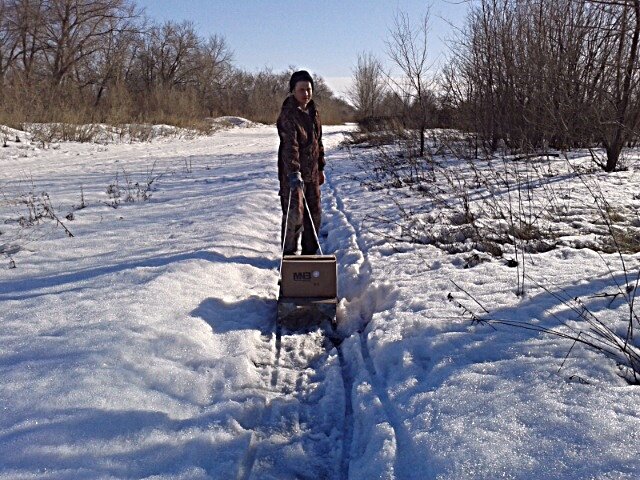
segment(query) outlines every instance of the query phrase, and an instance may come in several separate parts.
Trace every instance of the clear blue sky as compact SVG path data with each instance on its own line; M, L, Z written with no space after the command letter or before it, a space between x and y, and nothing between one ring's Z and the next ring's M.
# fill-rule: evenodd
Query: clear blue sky
M309 70L324 77L337 92L343 89L360 52L372 52L386 63L384 41L393 22L395 12L401 10L417 17L425 13L430 2L419 0L248 0L137 0L136 4L145 8L147 15L154 20L192 21L201 35L218 34L224 36L234 55L234 65L252 72L268 66L279 72L291 65ZM452 28L449 23L459 26L463 25L468 3L461 0L435 0L431 2L431 60L437 60L447 51L443 41L451 36Z

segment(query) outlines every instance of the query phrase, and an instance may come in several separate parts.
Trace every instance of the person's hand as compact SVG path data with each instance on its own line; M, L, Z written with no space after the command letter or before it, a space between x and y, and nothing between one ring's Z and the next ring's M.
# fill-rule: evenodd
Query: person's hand
M289 175L289 185L291 190L295 190L303 188L304 184L300 171L296 172L294 172Z
M324 171L319 171L319 178L318 176L319 181L319 185L323 185L325 182L325 176Z

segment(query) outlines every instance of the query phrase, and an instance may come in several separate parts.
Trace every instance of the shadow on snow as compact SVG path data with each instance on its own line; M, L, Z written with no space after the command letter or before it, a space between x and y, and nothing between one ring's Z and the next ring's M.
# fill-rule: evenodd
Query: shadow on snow
M19 300L58 292L38 292L38 290L59 287L68 284L90 280L102 276L145 267L162 267L177 262L192 260L203 260L216 263L232 263L248 265L261 269L275 269L278 265L278 260L261 257L251 257L243 255L228 257L216 252L204 251L193 251L173 255L159 256L82 270L65 274L0 283L0 300Z

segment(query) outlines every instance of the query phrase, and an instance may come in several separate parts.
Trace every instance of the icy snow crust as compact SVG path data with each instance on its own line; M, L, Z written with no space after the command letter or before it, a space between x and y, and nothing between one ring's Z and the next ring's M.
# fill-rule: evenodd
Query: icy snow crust
M273 126L220 131L215 136L105 146L66 143L45 151L25 141L0 150L0 200L2 259L0 274L0 479L148 478L159 479L589 479L632 479L639 472L640 390L621 379L612 360L577 346L557 373L571 344L536 332L471 324L447 298L453 280L491 308L496 317L553 324L551 314L571 316L552 294L530 285L524 298L514 295L514 270L495 260L464 270L463 255L450 255L435 247L392 243L363 228L363 220L385 208L385 192L367 190L352 177L359 167L346 150L338 148L346 127L326 127L327 183L323 189L324 223L321 233L324 249L339 258L340 330L333 333L328 325L296 332L275 326L280 212L276 176L277 134ZM612 275L621 278L616 256L562 246L552 251L531 255L528 273L571 296L590 296L610 286ZM49 218L28 227L16 220L26 215L28 198L41 198L46 191L57 214L75 237L69 237ZM145 184L153 177L148 201L115 199L106 192L118 177L121 185ZM635 170L612 176L618 196L631 197L640 183ZM589 304L606 318L624 313L623 304L592 297ZM629 265L637 271L637 257L628 256Z

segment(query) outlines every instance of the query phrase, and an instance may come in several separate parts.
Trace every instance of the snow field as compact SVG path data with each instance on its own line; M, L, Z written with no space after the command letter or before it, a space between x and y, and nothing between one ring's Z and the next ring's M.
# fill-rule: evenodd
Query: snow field
M571 242L527 258L527 272L550 291L528 282L524 297L515 296L515 271L495 260L464 269L467 254L450 255L432 246L395 243L366 228L366 218L394 208L383 192L368 190L353 179L360 166L339 146L345 127L326 128L327 183L323 188L324 222L320 234L325 253L335 253L339 262L339 328L310 327L297 331L275 325L280 216L276 173L277 135L273 127L251 127L222 131L209 138L158 140L146 144L112 145L63 144L45 151L27 143L1 150L0 218L15 219L25 207L11 200L32 189L48 192L60 218L79 203L82 184L87 208L74 210L75 220L64 222L76 236L69 238L50 221L24 229L14 222L0 224L0 243L14 245L15 269L0 269L0 409L0 478L333 479L600 478L633 479L640 466L636 445L639 437L638 390L620 379L614 362L576 345L559 371L571 343L531 331L471 324L447 297L448 292L477 312L480 308L455 288L453 280L489 309L492 317L555 326L559 317L576 326L573 313L555 295L578 296L606 321L624 318L624 302L593 296L611 287L611 276L624 283L616 256L575 248ZM114 209L106 190L117 177L143 183L156 174L149 201L122 202ZM637 184L635 170L602 186L622 197ZM571 221L595 228L573 196ZM563 189L585 193L580 184L565 183ZM637 255L627 255L629 269L637 269Z
M225 225L215 221L215 205L232 194L224 181L218 193L206 194L207 180L188 180L179 173L168 173L162 187L182 192L173 199L161 199L156 203L124 204L116 210L97 203L77 212L78 222L68 222L77 237L40 241L30 256L33 267L28 273L21 263L2 284L4 329L16 338L11 346L15 359L3 347L3 364L9 373L8 391L3 391L3 404L11 406L14 417L4 418L19 425L23 417L40 426L33 429L18 429L3 439L3 469L11 479L21 472L32 472L37 478L52 470L51 478L111 478L159 476L170 478L177 476L211 478L208 469L225 479L236 474L236 457L227 458L222 452L244 450L246 435L236 419L253 418L252 397L235 399L242 386L259 380L247 357L244 333L234 328L212 336L211 326L198 317L215 299L207 300L209 292L218 290L224 299L248 299L232 287L247 282L260 295L260 284L272 294L272 278L260 275L262 265L277 265L264 259L263 252L232 248L222 251L201 249L201 239L210 242L212 225ZM111 159L114 171L122 161L133 174L142 145L133 145L124 157ZM261 300L250 304L254 318L246 321L264 321L264 313L274 311ZM220 243L237 245L227 226L218 236ZM87 231L75 229L86 215L95 217L86 221ZM69 175L60 175L63 197ZM168 157L165 162L167 168L177 160ZM111 174L102 176L105 187ZM193 150L212 148L201 144ZM60 271L50 265L58 260ZM84 189L88 200L92 197L89 189ZM67 242L76 243L71 253Z
M569 346L551 338L516 330L494 332L488 327L470 326L446 299L448 292L457 292L451 279L492 309L490 317L557 324L549 315L570 316L571 312L555 297L534 285L527 285L529 293L521 302L514 297L514 272L493 262L480 264L471 270L463 269L462 255L450 256L431 246L396 245L402 252L390 254L392 250L378 239L359 235L373 271L372 280L392 279L399 298L372 319L366 332L369 354L381 379L402 424L411 426L413 448L429 459L420 478L596 478L633 478L637 453L627 447L637 436L638 417L632 414L601 417L607 403L631 406L626 391L634 390L615 374L617 367L594 352L574 349L561 375L555 375ZM530 258L529 274L544 284L566 289L566 298L589 295L611 286L610 268L619 284L624 284L615 256L601 256L592 251L562 248ZM346 204L349 195L360 200L352 203L351 220L362 225L366 215L370 215L376 192L358 191L355 183L335 179L341 175L350 176L353 163L335 163L331 178L345 187L339 193ZM625 311L623 301L609 311L596 307L605 300L588 300L588 307L609 320ZM599 386L584 387L579 382L583 373ZM628 268L637 268L637 258L627 257ZM601 434L608 428L616 432L611 436Z

